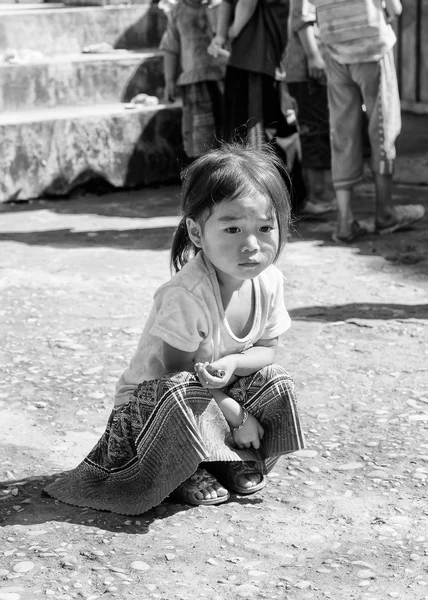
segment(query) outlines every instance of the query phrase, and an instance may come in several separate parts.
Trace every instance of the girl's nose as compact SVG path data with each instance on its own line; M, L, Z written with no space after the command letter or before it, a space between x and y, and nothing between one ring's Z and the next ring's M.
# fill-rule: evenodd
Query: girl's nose
M245 252L251 252L255 250L259 249L259 242L256 236L254 235L248 235L243 244L242 251Z

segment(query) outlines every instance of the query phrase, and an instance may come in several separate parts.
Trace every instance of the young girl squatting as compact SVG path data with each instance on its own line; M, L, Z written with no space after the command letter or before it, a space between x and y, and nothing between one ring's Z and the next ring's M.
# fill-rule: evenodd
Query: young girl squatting
M117 384L115 403L104 434L81 464L45 488L51 496L70 504L130 515L140 514L157 505L170 494L177 501L195 505L219 504L228 500L231 493L252 494L266 486L266 475L280 456L305 447L297 409L293 381L284 368L274 364L279 336L287 331L291 323L283 299L283 276L275 264L287 238L290 214L288 194L281 170L281 162L269 151L226 145L199 158L184 172L181 209L183 215L172 244L171 263L177 273L156 291L152 308L134 356Z

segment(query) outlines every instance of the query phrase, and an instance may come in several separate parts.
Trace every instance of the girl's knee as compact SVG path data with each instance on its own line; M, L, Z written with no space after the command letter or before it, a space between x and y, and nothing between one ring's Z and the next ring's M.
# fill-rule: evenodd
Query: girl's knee
M291 376L285 368L276 364L272 364L265 367L258 372L268 380L281 378L288 380L292 380Z
M162 379L162 383L168 387L182 384L186 384L193 383L197 381L195 374L187 371L179 371L165 375Z

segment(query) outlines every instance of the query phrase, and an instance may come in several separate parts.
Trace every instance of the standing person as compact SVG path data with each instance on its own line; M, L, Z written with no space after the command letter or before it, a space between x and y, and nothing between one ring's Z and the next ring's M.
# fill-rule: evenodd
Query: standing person
M231 492L251 494L265 487L267 473L279 456L303 448L304 442L296 407L294 384L284 368L274 364L279 336L287 331L291 323L283 300L283 276L274 264L287 238L290 214L287 190L280 172L281 163L272 152L232 145L213 150L194 161L185 172L182 194L182 218L173 240L171 259L176 274L155 293L153 306L134 357L118 382L115 405L104 434L85 460L75 469L45 488L50 495L67 503L125 514L140 514L155 506L172 493L176 500L193 505L219 504L228 500Z
M166 102L173 102L177 97L177 87L181 94L183 103L182 126L183 143L186 154L191 160L216 146L222 135L223 86L226 63L222 56L215 58L207 53L207 48L214 35L218 8L208 1L202 0L180 0L167 11L168 23L159 48L164 51L165 97Z
M332 154L332 173L338 207L337 227L332 240L339 242L350 242L369 231L355 219L352 208L352 191L363 175L363 133L361 104L365 104L371 150L371 165L374 175L376 202L376 209L373 230L379 233L390 233L408 226L424 217L424 208L420 205L392 205L393 172L396 154L395 141L401 128L400 102L393 53L396 37L389 22L402 12L400 0L312 0L317 10L317 18L328 80L328 97L330 113Z
M285 68L287 88L290 94L297 101L299 129L301 147L303 171L308 192L308 200L302 208L301 214L314 215L328 213L336 208L335 195L332 183L329 115L325 69L325 64L317 43L318 31L315 6L303 0L290 0L289 30L285 61Z
M276 77L286 45L287 37L287 24L289 9L289 0L223 0L220 6L216 35L207 51L214 56L218 56L225 52L226 47L231 49L226 71L224 113L225 122L224 137L227 141L240 139L259 149L267 140L288 167L287 184L291 187L292 213L297 215L306 197L306 189L302 175L300 158L292 147L296 145L297 130L295 122L288 122L281 109L280 83ZM292 153L295 157L288 161Z
M287 24L289 8L289 0L223 0L220 7L216 36L210 45L209 52L216 57L229 42L230 46L230 55L225 78L225 140L233 139L237 134L246 139L255 147L260 147L266 139L265 128L284 124L285 118L281 112L278 85L275 79L275 73L280 64L287 40Z

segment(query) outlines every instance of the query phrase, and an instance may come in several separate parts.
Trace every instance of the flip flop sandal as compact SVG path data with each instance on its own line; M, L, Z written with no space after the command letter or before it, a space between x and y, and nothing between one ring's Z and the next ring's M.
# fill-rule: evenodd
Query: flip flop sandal
M230 499L230 494L228 493L225 495L210 499L197 499L194 494L218 483L217 479L203 468L198 468L194 474L187 479L172 492L171 497L176 500L183 503L197 506L210 505L215 505L223 503Z
M336 243L350 243L359 238L362 237L368 233L368 230L363 226L356 220L354 220L351 225L350 233L346 236L341 236L335 232L332 235L332 241Z
M376 223L375 228L376 233L384 235L392 233L406 228L410 225L420 220L424 217L425 211L424 207L421 205L399 205L394 207L394 215L389 223L382 224L378 222Z
M234 461L235 462L216 463L215 471L218 481L229 490L241 495L249 495L259 491L265 487L267 483L267 479L263 474L258 466L256 461L242 461L244 462ZM256 474L261 476L261 482L250 487L245 487L238 484L238 476Z

